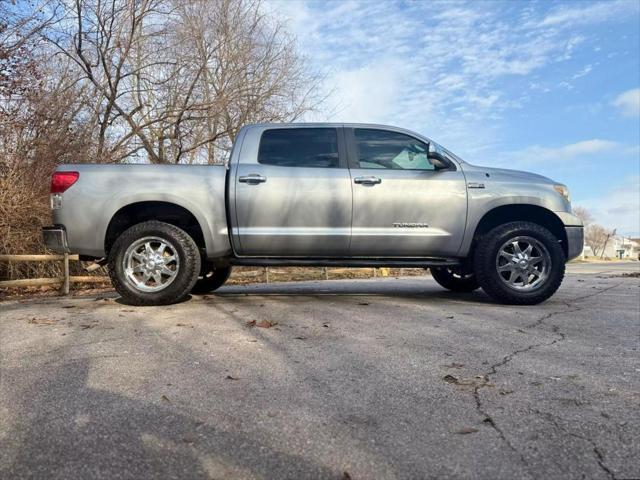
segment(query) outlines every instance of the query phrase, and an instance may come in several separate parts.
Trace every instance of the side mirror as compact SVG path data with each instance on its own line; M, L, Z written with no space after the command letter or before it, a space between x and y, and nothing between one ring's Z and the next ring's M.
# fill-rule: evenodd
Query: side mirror
M429 152L428 157L430 162L435 168L435 170L439 170L448 169L450 166L449 162L443 156L436 152Z

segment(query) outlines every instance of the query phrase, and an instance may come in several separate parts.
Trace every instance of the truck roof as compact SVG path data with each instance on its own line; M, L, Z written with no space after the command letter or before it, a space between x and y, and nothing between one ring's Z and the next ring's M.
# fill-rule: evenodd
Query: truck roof
M301 128L320 128L324 127L343 128L366 128L390 130L415 136L417 136L428 142L432 142L433 140L419 133L404 128L382 124L356 123L332 122L296 122L284 123L263 123L247 124L241 129L258 127L263 128L293 128L297 127Z

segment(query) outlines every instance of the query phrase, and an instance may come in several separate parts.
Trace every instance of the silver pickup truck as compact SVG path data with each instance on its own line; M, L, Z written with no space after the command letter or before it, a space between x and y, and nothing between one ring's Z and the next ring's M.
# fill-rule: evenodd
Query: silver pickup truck
M51 250L81 254L81 258L106 263L114 286L125 302L137 305L160 305L180 301L192 293L213 291L227 280L234 265L263 266L296 266L413 267L430 268L436 282L455 292L469 292L480 287L496 301L514 304L536 304L550 297L561 286L566 262L579 254L583 247L583 223L572 212L567 188L545 177L525 172L472 166L431 140L413 132L388 126L355 124L262 124L244 126L238 134L227 165L61 165L52 176L51 199L54 226L44 228L45 243Z

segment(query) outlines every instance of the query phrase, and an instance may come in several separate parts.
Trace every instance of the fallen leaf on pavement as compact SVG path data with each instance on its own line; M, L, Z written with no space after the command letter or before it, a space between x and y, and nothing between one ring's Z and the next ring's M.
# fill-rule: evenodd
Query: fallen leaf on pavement
M443 380L448 383L454 384L458 384L459 383L459 379L452 375L448 374L443 377Z
M79 326L84 330L89 329L94 327L96 325L88 324L80 324Z
M246 322L246 326L252 327L256 325L256 320L253 320Z
M188 324L181 323L177 323L176 326L181 327L186 327L193 328L193 326Z
M188 444L192 444L196 442L197 438L195 435L191 434L187 434L182 438L183 442Z
M262 320L258 322L255 325L260 328L270 328L278 324L277 322L273 322L266 320Z
M447 368L462 368L466 365L465 364L454 362L450 363L452 364L443 365Z
M449 374L443 377L443 380L447 383L454 384L460 386L475 386L479 385L486 386L494 386L486 382L486 378L481 375L476 376L475 379L462 379ZM483 379L480 383L477 379Z
M231 376L232 375L228 375L227 374L226 379L231 380L239 380L239 378Z
M453 319L454 317L454 315L450 315L445 318L449 319Z
M513 390L505 389L500 389L498 393L501 395L508 395L513 393Z
M34 317L29 320L28 321L29 324L44 325L53 325L57 322L55 320L44 318L43 318Z
M469 434L478 432L478 430L474 428L470 427L465 427L455 432L457 434Z
M327 323L323 323L322 326L326 328L330 327L329 326L329 324Z
M161 395L161 400L168 402L170 402L169 398L165 395L163 395L165 394Z
M343 472L342 480L352 480L352 478L348 472L346 471Z
M301 340L306 340L306 337L302 336L296 336L298 337L294 337L294 339Z

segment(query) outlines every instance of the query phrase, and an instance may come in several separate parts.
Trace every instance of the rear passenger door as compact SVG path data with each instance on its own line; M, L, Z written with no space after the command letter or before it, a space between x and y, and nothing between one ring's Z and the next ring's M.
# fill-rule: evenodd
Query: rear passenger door
M238 241L236 245L237 253L242 256L310 257L335 256L347 256L350 238L352 193L342 127L268 127L256 126L248 131L244 139L234 178L235 210L236 219L232 234Z

